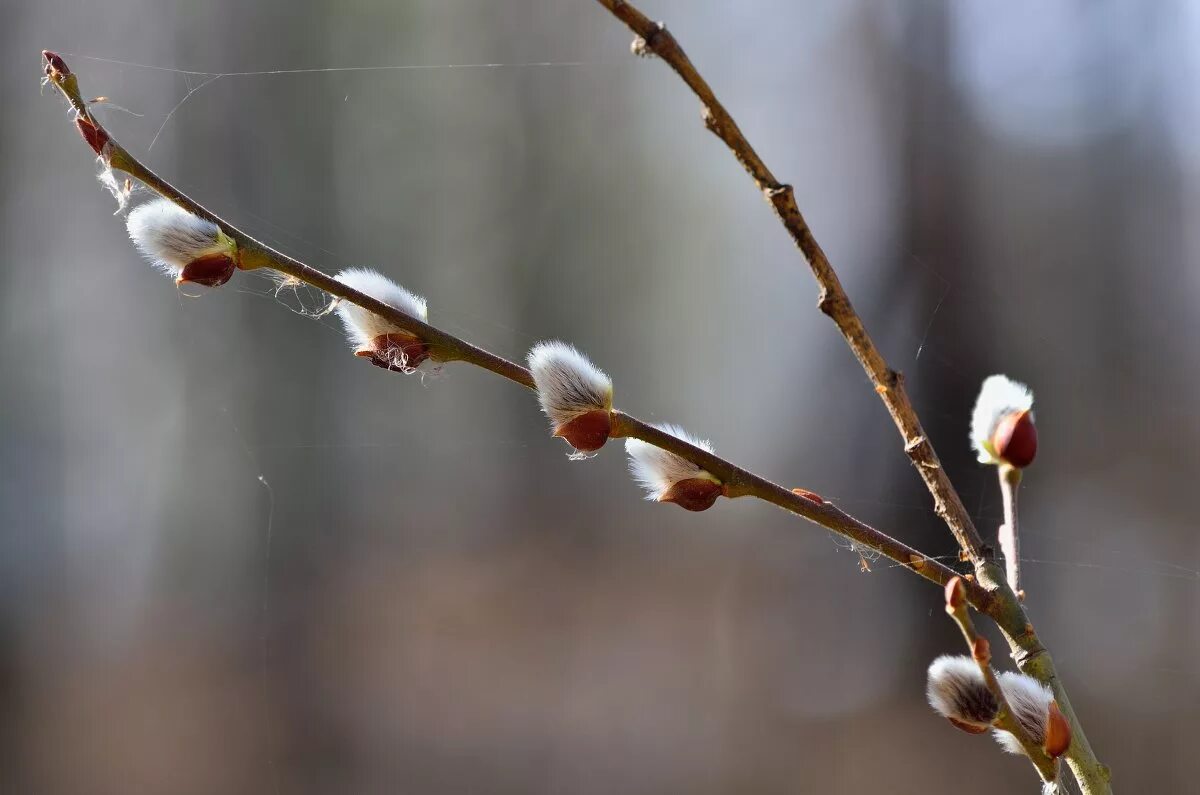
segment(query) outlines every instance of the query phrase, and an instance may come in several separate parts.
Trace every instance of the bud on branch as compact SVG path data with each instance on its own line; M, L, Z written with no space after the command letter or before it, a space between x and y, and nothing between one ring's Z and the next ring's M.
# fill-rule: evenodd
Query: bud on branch
M715 476L693 463L673 453L635 438L626 439L626 451L629 457L629 468L634 480L647 491L647 500L674 503L690 511L706 511L725 490L721 481ZM656 424L656 428L711 453L713 448L710 442L693 437L678 425Z
M188 212L167 199L159 198L140 205L130 212L126 222L129 236L141 253L165 274L173 278L177 284L194 283L209 287L224 285L232 276L239 263L238 248L232 239L225 235L215 223Z
M428 345L417 336L375 313L349 302L338 301L337 311L356 356L367 358L376 366L412 373L429 356ZM422 322L427 322L427 304L424 298L412 293L376 271L365 268L351 268L340 272L334 277L340 282Z
M559 341L540 342L530 350L527 358L530 371L536 385L540 406L550 421L553 435L562 438L578 452L572 458L584 457L579 453L589 453L600 449L610 437L613 390L611 379L573 346Z
M984 380L972 415L971 430L971 441L980 463L1000 465L1006 464L1022 469L1032 463L1037 451L1037 434L1032 410L1033 396L1028 387L1003 375L993 375Z

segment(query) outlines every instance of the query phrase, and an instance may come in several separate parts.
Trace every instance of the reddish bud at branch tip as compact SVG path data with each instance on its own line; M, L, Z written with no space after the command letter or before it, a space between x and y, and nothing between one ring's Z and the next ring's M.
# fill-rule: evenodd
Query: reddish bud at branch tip
M42 50L42 56L46 63L45 69L47 76L53 77L58 76L66 76L72 74L70 70L59 55L49 50Z
M1037 432L1031 412L1027 411L1009 413L999 421L993 433L991 441L998 457L1008 464L1018 468L1024 468L1033 462L1037 451Z
M556 428L553 435L565 439L572 447L582 452L593 452L600 449L608 439L611 431L611 416L608 410L597 409L577 416Z

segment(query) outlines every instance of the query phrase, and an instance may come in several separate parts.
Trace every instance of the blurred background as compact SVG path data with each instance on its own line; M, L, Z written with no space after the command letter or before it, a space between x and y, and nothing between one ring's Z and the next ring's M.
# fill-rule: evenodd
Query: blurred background
M42 47L62 52L88 95L110 98L98 112L123 143L191 195L263 239L326 270L369 263L429 298L431 321L512 359L547 336L573 340L614 377L618 406L646 419L681 422L731 459L785 485L807 487L934 556L955 554L886 414L832 325L815 310L816 288L798 253L736 162L700 123L698 102L662 64L629 56L630 33L588 0L255 2L17 0L4 6L0 192L0 790L16 793L701 793L1037 791L1029 765L949 726L923 704L924 670L934 656L961 648L935 588L878 560L863 574L858 553L824 531L760 503L727 501L699 516L641 500L617 444L579 464L548 433L531 394L462 364L422 378L391 375L349 355L335 319L302 317L322 302L244 273L220 291L182 294L137 257L58 96L38 87ZM1021 495L1027 605L1119 790L1185 792L1195 785L1200 695L1200 552L1197 542L1200 248L1200 5L1186 2L1015 3L645 0L644 11L667 21L774 171L788 182L879 345L907 382L945 463L987 538L1001 521L994 472L974 463L965 434L980 379L1002 371L1034 387L1042 446Z

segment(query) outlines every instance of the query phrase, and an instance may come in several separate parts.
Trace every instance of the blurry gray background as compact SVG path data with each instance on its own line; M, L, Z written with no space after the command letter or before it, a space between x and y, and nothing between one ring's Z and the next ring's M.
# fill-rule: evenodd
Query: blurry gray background
M312 294L274 296L266 279L242 273L224 289L187 298L138 259L59 98L38 88L41 47L170 69L137 67L67 56L84 89L142 115L99 110L122 142L190 194L276 246L326 268L369 263L428 297L432 321L512 359L545 336L575 341L615 378L617 405L647 419L678 421L765 477L814 490L933 555L954 554L887 417L832 325L815 310L812 277L740 167L700 123L698 103L663 65L628 55L629 34L591 0L256 2L10 0L4 5L0 179L0 790L17 793L701 793L1037 791L1030 767L935 717L923 703L924 667L961 645L933 587L880 561L861 574L857 554L823 531L767 506L739 500L698 515L642 501L616 444L586 463L569 462L526 391L460 364L426 379L393 376L350 356L332 317L316 321L288 312ZM1028 603L1098 751L1123 791L1187 792L1199 773L1200 571L1194 504L1200 464L1199 266L1200 3L953 3L646 0L646 13L666 20L778 176L795 183L798 200L886 355L901 370L963 497L990 538L1000 517L993 472L974 464L964 437L980 379L1001 370L1034 386L1042 447L1022 496ZM438 68L219 77L177 105L208 74L398 64Z

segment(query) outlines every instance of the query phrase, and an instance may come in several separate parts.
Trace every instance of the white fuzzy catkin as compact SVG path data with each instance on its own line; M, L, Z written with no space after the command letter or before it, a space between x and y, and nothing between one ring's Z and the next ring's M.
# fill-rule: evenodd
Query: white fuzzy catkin
M336 274L335 278L346 285L423 322L427 321L427 307L425 299L410 292L378 272L367 268L350 268ZM337 312L342 321L350 344L356 350L372 349L374 342L378 337L389 334L410 334L391 322L363 308L344 300L337 303Z
M527 361L537 389L540 406L550 420L552 429L557 430L574 418L592 411L611 409L613 390L611 379L573 346L559 341L545 341L537 344L528 352Z
M1028 675L1011 672L1006 672L999 675L998 682L1013 715L1036 746L1045 745L1048 716L1053 694L1049 688ZM1007 752L1015 754L1025 754L1025 750L1012 733L994 729L993 736Z
M960 655L943 655L934 660L929 667L927 682L927 699L932 708L942 716L981 728L989 728L998 711L998 704L993 694L989 689L976 661L969 657Z
M675 454L638 439L628 438L625 445L629 460L629 470L636 482L646 490L648 500L657 501L674 485L680 481L697 478L720 482L717 478L695 464L682 458ZM692 436L679 426L671 424L656 424L658 429L711 453L715 451L710 442Z
M989 464L1002 463L991 448L990 439L1001 419L1011 413L1031 410L1033 403L1033 395L1028 386L998 374L990 376L984 380L972 414L970 438L980 463Z
M188 212L165 198L159 198L140 205L129 213L126 223L129 236L141 253L166 275L178 279L186 265L199 257L224 251L233 252L233 244L214 223Z

